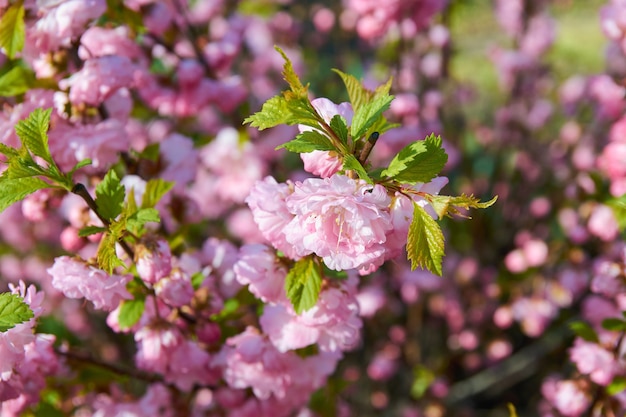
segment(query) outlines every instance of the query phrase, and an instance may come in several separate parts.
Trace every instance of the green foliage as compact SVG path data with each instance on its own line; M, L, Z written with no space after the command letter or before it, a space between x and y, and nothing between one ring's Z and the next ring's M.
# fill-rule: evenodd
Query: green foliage
M336 68L332 70L339 75L342 79L348 93L349 99L355 112L361 109L362 106L367 103L372 99L373 93L364 87L360 81L353 76L349 74L344 73Z
M619 331L621 332L626 331L626 322L624 319L618 318L607 318L602 321L602 327L607 330L614 331Z
M411 395L414 399L418 399L422 397L426 392L435 379L435 374L429 369L421 365L417 365L413 370L413 382L411 386Z
M344 146L347 146L348 136L348 129L346 119L342 116L337 114L331 119L330 126L340 140Z
M296 313L299 314L313 307L317 302L321 286L321 267L311 256L300 259L295 264L288 273L286 279L286 288L287 296L291 302Z
M9 6L0 19L0 47L4 49L7 56L11 59L13 59L17 53L21 51L24 45L25 38L24 7L22 2L19 1Z
M277 147L276 149L284 148L291 152L306 153L317 150L324 151L338 151L329 138L318 131L306 131L297 135L296 138Z
M151 222L160 222L160 216L158 210L151 208L143 208L136 211L127 217L126 224L126 229L136 234L140 234L142 230L146 223Z
M366 103L357 110L355 111L351 126L351 136L356 139L360 138L365 135L368 129L381 118L384 111L388 109L394 97L387 94L379 97L375 97L372 101Z
M125 300L121 303L119 315L119 325L121 329L127 329L131 327L138 322L143 314L145 307L145 298L137 298L132 300Z
M440 218L446 216L451 217L455 215L466 217L459 209L464 209L477 208L482 209L487 208L494 204L497 200L497 196L486 202L480 202L480 200L472 195L468 196L464 194L460 196L445 196L435 195L428 197L431 204Z
M402 149L393 159L390 163L388 168L382 172L382 176L387 176L401 183L414 184L420 182L425 183L431 181L436 175L440 173L447 161L447 155L445 151L442 147L442 139L438 136L432 134L425 139L426 140L414 142Z
M28 305L23 300L20 296L9 293L0 293L0 332L5 332L18 324L26 322L34 316L32 311Z
M43 110L41 109L35 109L28 118L17 123L15 127L16 132L22 143L32 154L41 158L49 164L54 165L49 149L47 132L49 128L50 117L52 109Z
M85 237L99 233L102 233L107 231L107 229L103 227L95 226L85 226L78 231L78 236L81 237Z
M622 376L616 376L612 381L607 387L607 393L610 395L616 395L626 390L626 377Z
M9 206L25 198L25 197L38 190L50 187L49 184L37 178L23 178L9 179L6 174L8 170L4 172L5 175L0 176L0 212L4 211Z
M409 228L407 243L407 250L408 258L411 262L411 268L422 267L440 276L442 275L442 259L444 255L444 237L440 227L434 219L418 204L414 202L413 218Z
M123 261L117 256L116 247L117 242L123 237L124 227L123 223L119 222L115 222L110 225L109 232L105 233L99 244L97 255L97 262L100 268L111 274L116 267L125 265Z
M294 70L291 62L282 49L276 46L275 45L275 50L280 53L283 58L285 62L283 69L283 76L285 80L289 85L292 93L297 97L307 99L308 90L309 89L302 84Z
M95 200L98 210L100 216L109 221L113 220L122 213L123 206L125 195L125 189L117 175L112 168L105 176L103 180L96 186L96 198Z
M569 324L570 329L578 336L587 341L596 343L599 341L598 336L594 329L588 323L581 321L574 321Z
M33 81L33 73L30 71L20 66L15 66L0 77L0 97L9 97L19 95L25 93L30 88Z
M148 181L145 191L142 198L142 208L151 208L156 206L156 205L164 195L172 189L175 184L174 182L166 181L162 179L153 179Z
M283 96L275 96L264 103L261 110L245 119L243 124L248 124L261 130L277 126L283 124L289 125L302 124L317 128L319 128L319 123L315 115L315 111L307 100L294 98L288 100Z
M366 170L356 158L351 154L346 154L343 159L343 166L344 170L351 170L356 172L360 179L364 180L369 183L373 185L373 180L369 176Z

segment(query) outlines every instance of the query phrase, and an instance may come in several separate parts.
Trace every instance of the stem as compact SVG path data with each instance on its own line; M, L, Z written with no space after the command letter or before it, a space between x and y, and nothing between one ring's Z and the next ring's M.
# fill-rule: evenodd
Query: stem
M95 358L89 355L77 352L65 351L55 347L55 353L68 359L69 361L73 361L99 367L120 375L129 376L136 379L151 382L163 382L162 376L152 373L143 371L136 369L123 367L118 365L106 362L100 359Z
M379 137L380 136L378 132L373 132L368 139L363 148L358 158L358 161L364 166Z
M111 224L109 220L101 216L101 214L99 213L97 205L95 201L91 196L85 186L81 183L77 183L72 188L71 192L81 197L85 201L88 206L96 215L104 225L108 228ZM132 260L134 260L134 252L126 242L120 239L118 242L123 249L130 258Z
M179 2L179 0L173 0L172 2L181 16L184 21L185 28L183 25L178 25L181 31L185 32L191 43L197 58L200 63L203 67L208 77L212 79L217 79L216 75L210 66L204 55L202 51L197 44L198 34L195 29L190 23L183 7Z

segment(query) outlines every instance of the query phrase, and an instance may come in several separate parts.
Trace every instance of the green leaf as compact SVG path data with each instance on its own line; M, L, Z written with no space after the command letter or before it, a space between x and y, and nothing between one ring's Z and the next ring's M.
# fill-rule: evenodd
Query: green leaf
M298 76L294 71L292 63L281 48L275 45L275 50L279 52L282 56L285 61L283 69L283 76L285 80L289 85L292 92L298 97L307 98L307 88L301 82Z
M0 212L1 212L14 203L20 201L30 194L41 189L50 188L49 184L37 178L29 177L31 178L22 178L10 179L3 175L0 179Z
M598 338L597 334L593 328L587 323L582 321L574 321L569 324L570 329L579 337L587 341L592 342L598 342Z
M124 300L121 304L118 321L120 329L127 329L131 327L137 323L140 319L143 314L145 307L145 299L141 298L137 299L129 300Z
M467 217L458 208L467 209L474 208L481 209L488 208L496 202L497 196L486 202L480 202L480 200L472 195L468 196L464 194L460 196L450 196L432 195L429 199L429 201L440 218L444 216L452 217L454 214L463 217Z
M85 226L78 231L78 236L81 237L85 237L96 234L106 232L107 230L106 228L95 226Z
M266 101L263 105L261 110L245 119L244 124L248 124L261 130L283 124L291 125L298 124L304 124L316 128L320 128L316 113L312 106L308 101L295 99L288 100L282 96L275 96Z
M20 66L16 66L1 76L0 77L0 97L8 97L22 94L30 89L34 78L32 72Z
M368 184L373 184L372 180L369 176L367 172L358 160L352 154L348 154L343 156L343 170L352 170L356 172L360 179L365 180Z
M407 252L408 258L411 262L411 268L422 267L440 276L442 275L442 259L444 255L444 237L440 227L434 219L418 204L414 202L413 218L409 228L407 243Z
M344 73L336 68L332 70L341 77L344 84L348 93L349 99L352 105L354 112L357 112L364 105L370 102L373 96L373 92L370 91L364 87L360 81L353 76L349 74Z
M54 165L49 149L48 140L48 132L51 113L52 109L43 110L38 108L31 113L28 118L17 123L15 127L16 132L22 143L33 155L38 156L45 160L49 165Z
M399 182L413 184L420 182L426 183L439 174L445 165L448 157L445 151L442 147L442 141L440 137L432 134L423 141L418 141L411 144L402 149L393 159L390 163L387 169L383 171L383 175L387 176L394 179Z
M278 149L284 148L289 151L299 153L308 153L316 150L325 151L337 151L337 150L332 143L329 138L317 131L306 131L297 135L296 138L275 148Z
M121 235L121 231L120 233L106 233L100 242L97 253L97 262L100 268L111 274L116 267L125 265L123 261L117 256L116 249L116 245Z
M607 330L614 331L626 331L626 323L623 319L617 318L607 318L602 321L602 327Z
M76 164L74 166L70 171L69 173L70 177L79 169L92 164L92 160L88 158L81 161L80 161Z
M126 221L126 225L127 229L134 233L138 233L142 229L146 223L151 222L160 222L160 216L158 210L151 208L144 208L137 211L128 217Z
M411 396L415 399L419 399L424 395L435 379L435 374L429 369L421 365L417 365L413 370L413 382L411 388Z
M4 49L7 56L11 59L13 59L17 53L21 51L24 45L25 37L24 9L22 1L13 4L6 10L0 19L0 47Z
M0 293L0 332L5 332L18 324L26 322L35 316L29 306L23 300L20 296L9 293Z
M114 170L112 168L105 176L103 180L96 186L96 197L95 201L97 205L99 213L102 217L110 221L114 220L118 215L122 213L125 194L125 189Z
M321 276L321 267L316 263L312 257L305 257L296 262L294 266L289 271L286 278L286 293L293 306L296 313L299 314L313 307L317 302L322 283Z
M389 95L384 95L374 99L370 102L365 104L355 111L351 127L351 137L356 140L362 137L372 125L377 122L382 115L383 112L389 108L390 104L394 97Z
M176 182L166 181L162 179L153 179L148 181L145 191L142 198L142 208L150 208L155 207L162 197L174 187L175 183Z
M348 135L348 129L346 120L342 115L337 114L331 119L330 126L333 131L334 131L344 145L347 145Z
M196 272L191 276L191 280L192 286L194 290L198 290L204 281L206 277L205 276L202 272Z
M19 157L20 153L19 150L1 143L0 144L0 152L8 158L11 159L9 158Z
M616 376L612 381L607 387L607 393L610 395L616 395L626 390L626 377L622 376Z

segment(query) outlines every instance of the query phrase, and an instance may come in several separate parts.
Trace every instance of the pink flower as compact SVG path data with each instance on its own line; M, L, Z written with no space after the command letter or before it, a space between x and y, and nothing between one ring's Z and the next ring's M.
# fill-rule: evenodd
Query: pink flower
M580 338L576 338L574 345L570 350L570 359L574 362L581 373L589 375L591 380L597 384L605 386L610 384L615 374L620 371L620 367L616 361L613 354L595 343L588 342Z
M294 246L297 256L304 256L313 253L323 258L324 262L330 269L343 270L356 268L365 269L371 272L371 268L380 266L384 262L386 236L392 227L389 209L390 199L384 187L377 185L372 186L361 180L354 180L342 175L335 175L326 179L308 179L301 183L296 184L294 192L286 198L286 208L296 216L286 226L284 231L286 241Z
M282 265L271 250L267 246L259 244L244 245L240 250L240 257L234 266L235 275L239 283L243 285L249 285L249 291L264 302L275 302L286 301L285 286L285 278L287 274L286 268Z
M80 104L84 103L94 106L98 106L119 89L125 87L130 87L133 83L133 77L134 67L130 60L123 56L111 55L87 60L81 70L59 83L59 86L63 89L70 88L69 97L70 101L74 104Z
M285 304L267 305L260 319L262 328L279 351L284 352L308 346L314 344L318 344L320 350L332 352L350 350L356 347L360 341L360 330L362 323L359 315L358 304L350 289L328 288L320 293L317 305L299 315L295 313L291 307Z
M165 240L161 239L147 240L143 238L143 243L138 245L135 250L135 259L137 271L140 278L147 283L153 284L165 277L171 272L171 265L172 259L169 245Z
M603 204L599 204L594 207L587 226L590 233L598 237L604 241L610 241L616 238L619 233L619 226L615 217L613 210L609 207Z
M315 151L308 153L301 153L300 156L304 163L304 170L324 178L330 177L342 168L343 162L335 152L321 151ZM342 103L338 105L325 98L316 98L311 103L318 113L328 125L336 114L345 118L348 127L352 124L353 110L351 104L347 102ZM298 127L301 132L313 130L311 127L300 125Z
M252 212L254 220L258 226L263 236L271 243L273 247L282 252L290 258L295 259L299 258L296 252L296 248L286 240L285 231L285 227L294 219L294 215L288 209L286 205L286 199L293 192L289 184L281 183L277 183L275 179L271 177L267 177L261 181L258 181L253 187L249 195L245 200Z
M567 417L577 417L582 415L589 406L591 401L589 394L582 390L580 386L575 381L567 380L556 382L556 385L554 395L554 405L560 413Z
M126 289L126 284L133 279L131 275L109 275L104 271L89 265L82 260L65 256L56 258L52 267L47 270L52 277L52 285L58 290L63 292L66 297L71 298L85 298L93 302L95 308L109 311L115 309L123 299L132 299L131 295Z

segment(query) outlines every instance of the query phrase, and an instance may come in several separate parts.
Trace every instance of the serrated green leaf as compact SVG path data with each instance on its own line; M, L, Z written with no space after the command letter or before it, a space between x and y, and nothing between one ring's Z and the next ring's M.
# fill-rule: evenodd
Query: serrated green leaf
M150 208L155 207L162 197L174 187L175 183L170 181L166 181L162 179L151 179L146 185L145 191L142 198L142 208Z
M360 179L365 180L368 184L373 184L373 180L369 176L366 170L356 158L352 154L348 154L343 156L343 170L350 170L355 171Z
M22 94L29 90L31 87L34 77L32 72L20 66L16 66L1 76L0 77L0 97L9 97Z
M48 142L48 132L51 113L52 109L43 110L38 108L31 113L27 119L22 120L16 124L15 129L23 145L34 155L42 158L51 165L54 165L49 149Z
M90 225L91 226L86 226L82 228L78 231L78 236L81 237L85 237L100 233L103 233L107 231L107 229L102 227Z
M387 176L401 183L414 184L419 182L426 183L432 180L436 175L440 173L447 161L448 156L442 146L442 141L440 137L432 134L423 141L418 141L411 144L402 149L393 159L390 163L387 169L383 171L383 175Z
M28 305L23 300L20 296L10 293L0 293L0 332L5 332L18 324L26 322L34 316L32 311Z
M0 212L1 212L14 203L23 199L30 194L41 189L50 188L49 184L37 178L29 177L31 178L24 178L10 179L4 176L0 177Z
M21 51L24 45L25 37L24 9L22 1L15 3L8 8L0 18L0 47L4 49L7 56L11 59L13 59L17 53Z
M293 99L289 100L282 96L275 96L268 100L264 103L261 110L245 119L244 124L249 124L257 129L262 130L283 124L289 125L302 124L316 128L320 128L315 111L311 105L304 100Z
M5 178L14 179L27 178L45 174L44 169L36 164L33 159L29 155L25 157L21 155L20 156L12 158L8 161L8 167L4 174Z
M119 327L122 329L127 329L131 327L137 323L140 319L143 314L145 307L145 299L141 298L130 300L124 300L121 304L118 319Z
M308 153L316 150L325 151L337 151L337 150L332 143L329 138L317 131L306 131L297 135L296 138L290 141L276 147L277 150L283 148L287 149L289 151L299 153Z
M344 145L347 145L348 135L348 129L346 120L342 115L337 114L331 119L330 126L332 130L333 130Z
M602 321L602 327L607 330L614 331L626 331L626 323L623 319L617 318L607 318Z
M434 219L418 204L414 202L413 218L409 228L407 240L407 254L410 261L412 270L418 267L425 268L434 273L440 276L442 275L442 259L444 255L444 237L440 227Z
M18 150L12 147L10 147L2 143L0 143L0 153L4 155L8 158L18 157L20 154Z
M123 261L117 256L116 249L116 245L121 235L117 233L105 233L99 245L97 253L97 262L100 268L110 274L111 274L116 267L125 265Z
M446 216L451 217L455 215L466 217L458 208L469 209L473 208L480 209L488 208L497 201L497 196L486 202L480 202L480 200L472 195L468 196L464 194L460 196L448 196L434 195L430 197L429 201L440 218Z
M592 342L598 342L598 338L597 334L593 328L587 323L582 321L574 321L569 324L570 329L579 337L587 341Z
M389 108L390 104L394 97L390 95L385 95L375 98L370 102L363 105L357 110L356 110L352 121L351 130L351 135L354 140L361 138L366 133L369 128L377 122L382 115L383 112Z
M356 112L365 104L370 102L373 97L373 93L365 88L360 81L353 76L349 74L344 73L336 68L332 70L341 77L344 84L348 93L349 99L352 105L354 112Z
M287 275L285 284L287 296L291 302L296 313L299 314L312 308L317 302L321 286L321 267L310 257L305 257L296 262Z
M275 50L281 54L285 62L283 68L283 76L285 80L289 85L292 92L298 97L307 98L307 88L301 82L298 76L295 72L292 63L284 52L279 46L275 46Z
M615 395L620 393L626 390L626 377L622 376L616 376L612 381L607 387L607 393L610 395Z
M131 232L137 233L144 227L146 223L151 222L160 222L160 216L158 210L151 208L144 208L140 209L128 217L126 221L126 226Z
M104 218L110 221L114 220L118 215L122 213L125 196L125 189L114 170L112 168L105 176L103 180L96 186L96 197L95 201L100 215Z

